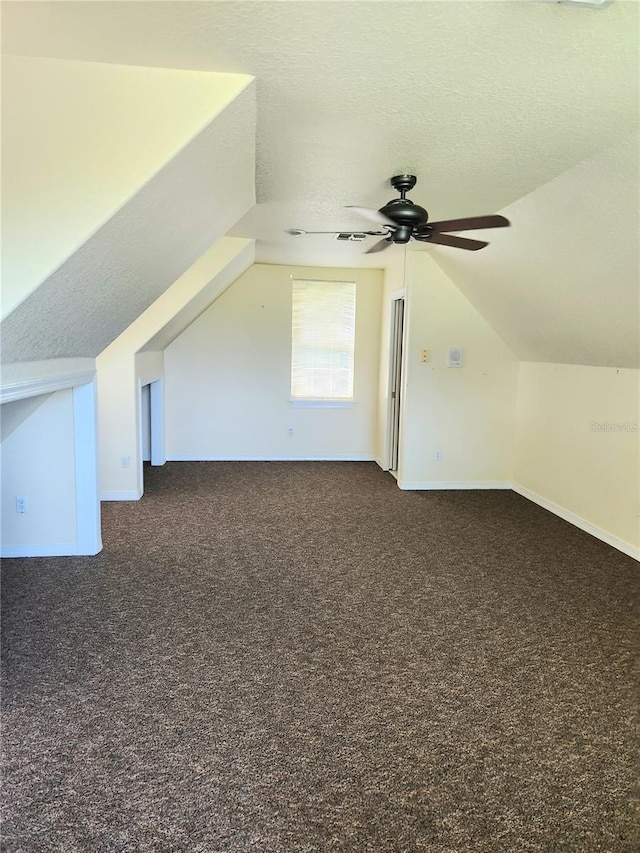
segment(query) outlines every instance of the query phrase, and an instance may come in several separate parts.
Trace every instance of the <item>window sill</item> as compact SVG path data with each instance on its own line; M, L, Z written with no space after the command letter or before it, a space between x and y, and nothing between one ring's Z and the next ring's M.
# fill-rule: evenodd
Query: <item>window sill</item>
M342 409L353 408L355 400L351 399L312 398L289 398L289 402L292 407L303 408L337 408Z

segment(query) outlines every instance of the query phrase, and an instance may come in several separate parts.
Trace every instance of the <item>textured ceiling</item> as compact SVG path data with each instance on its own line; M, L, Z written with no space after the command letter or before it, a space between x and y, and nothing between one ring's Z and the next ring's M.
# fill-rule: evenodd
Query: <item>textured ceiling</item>
M2 322L2 357L5 362L28 361L67 357L96 357L196 261L254 202L254 179L255 87L251 84L174 158L134 195L119 211Z
M521 359L620 367L640 367L639 309L640 305L639 249L640 245L640 218L638 210L638 138L637 133L572 169L504 209L513 226L492 233L490 246L476 254L435 246L431 251L436 261Z
M78 248L224 108L253 79L249 76L194 72L24 57L4 56L2 62L2 221L3 241L2 264L2 317L6 315Z
M601 11L545 2L456 2L385 0L362 2L218 0L214 2L5 2L3 18L3 48L10 52L120 63L254 74L259 83L256 187L258 203L285 202L277 227L339 228L359 225L341 209L344 204L380 205L391 196L386 181L394 172L411 170L421 181L413 195L436 219L496 211L634 130L637 120L637 4L619 0Z
M390 175L410 170L420 182L410 195L437 219L510 210L514 227L491 235L492 246L478 254L428 248L507 341L526 358L601 364L629 358L637 338L632 307L638 270L609 231L622 228L623 241L637 224L637 157L613 155L602 164L595 155L618 147L638 126L638 3L619 0L600 10L558 3L523 0L454 2L398 0L259 2L99 2L3 3L4 50L14 53L188 69L246 73L256 76L258 105L256 183L258 205L236 224L231 233L258 238L257 260L316 264L385 263L390 252L362 259L362 245L341 246L329 237L287 238L283 229L358 229L365 223L343 210L346 203L378 207L395 194L387 186ZM621 195L612 219L600 218L596 199L603 198L611 209L610 191ZM625 338L611 347L611 335Z

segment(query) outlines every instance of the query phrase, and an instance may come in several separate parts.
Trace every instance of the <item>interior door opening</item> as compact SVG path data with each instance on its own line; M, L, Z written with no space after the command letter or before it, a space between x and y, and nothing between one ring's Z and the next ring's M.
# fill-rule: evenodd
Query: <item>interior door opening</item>
M390 399L389 403L390 411L390 451L389 455L390 463L390 471L393 475L397 475L400 450L400 421L401 399L404 314L404 298L393 299L391 319L392 326L391 331L391 366Z
M151 404L150 383L141 387L141 454L143 463L151 463Z
M145 465L160 466L165 464L166 459L164 447L164 393L163 380L159 379L140 385L140 452L141 480L144 489L144 471Z

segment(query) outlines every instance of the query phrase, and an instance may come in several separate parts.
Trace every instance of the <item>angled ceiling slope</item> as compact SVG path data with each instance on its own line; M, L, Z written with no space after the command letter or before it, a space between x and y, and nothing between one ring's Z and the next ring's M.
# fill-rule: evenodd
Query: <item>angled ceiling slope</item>
M259 204L288 206L278 227L313 230L360 227L343 215L345 203L378 207L389 199L387 178L405 170L419 175L422 201L436 220L497 211L632 132L638 119L638 3L618 0L602 11L533 0L439 2L435 0L342 0L333 3L322 0L217 0L213 2L4 2L4 41L12 52L152 66L247 73L260 81L256 185ZM268 230L278 211L269 209L263 223ZM269 239L260 232L239 235Z
M521 360L633 368L640 367L640 276L639 261L640 205L638 190L640 140L636 134L573 168L501 211L511 220L512 228L492 232L490 246L474 255L442 247L432 248L431 255ZM482 232L467 232L479 238Z
M3 164L2 218L3 222L3 289L2 312L3 318L82 244L241 92L251 80L245 75L203 73L13 56L2 57Z
M25 191L23 203L19 180L14 181L9 196L8 216L18 248L11 262L17 278L7 292L17 304L2 322L2 355L4 362L98 355L254 203L255 125L255 89L250 77L96 65L85 63L65 63L54 73L68 81L67 99L57 94L58 109L49 109L44 119L31 108L22 127L28 157L20 159L16 137L10 151L18 160ZM41 149L42 162L35 167L37 178L31 178L27 165L35 160L31 129L46 123L50 145ZM40 235L49 248L35 266L26 260L28 248L38 245ZM38 276L58 259L64 261L39 285ZM41 106L44 98L34 82L31 98ZM37 60L39 83L50 63ZM79 89L88 112L84 117L76 97ZM81 128L81 142L73 141L76 126ZM117 105L103 99L108 89ZM176 132L176 115L185 121ZM123 94L133 79L133 93ZM23 259L26 272L19 287ZM46 241L49 226L55 238ZM102 109L107 119L95 116ZM77 118L68 128L71 113Z

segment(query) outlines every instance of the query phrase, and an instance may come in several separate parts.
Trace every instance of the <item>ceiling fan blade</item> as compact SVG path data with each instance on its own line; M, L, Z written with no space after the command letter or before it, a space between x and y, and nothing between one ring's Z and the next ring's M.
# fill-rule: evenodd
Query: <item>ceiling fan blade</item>
M500 215L489 215L483 216L465 218L435 222L430 222L429 226L439 232L445 232L502 227L510 226L509 220Z
M358 206L348 205L346 209L351 210L363 217L377 224L396 228L396 224L393 221L377 210Z
M444 245L474 251L478 250L488 245L487 242L445 234L434 231L432 234L422 236L416 235L415 239L421 242L432 243Z
M366 251L365 254L377 253L384 250L389 247L392 243L391 238L386 238L379 241Z

